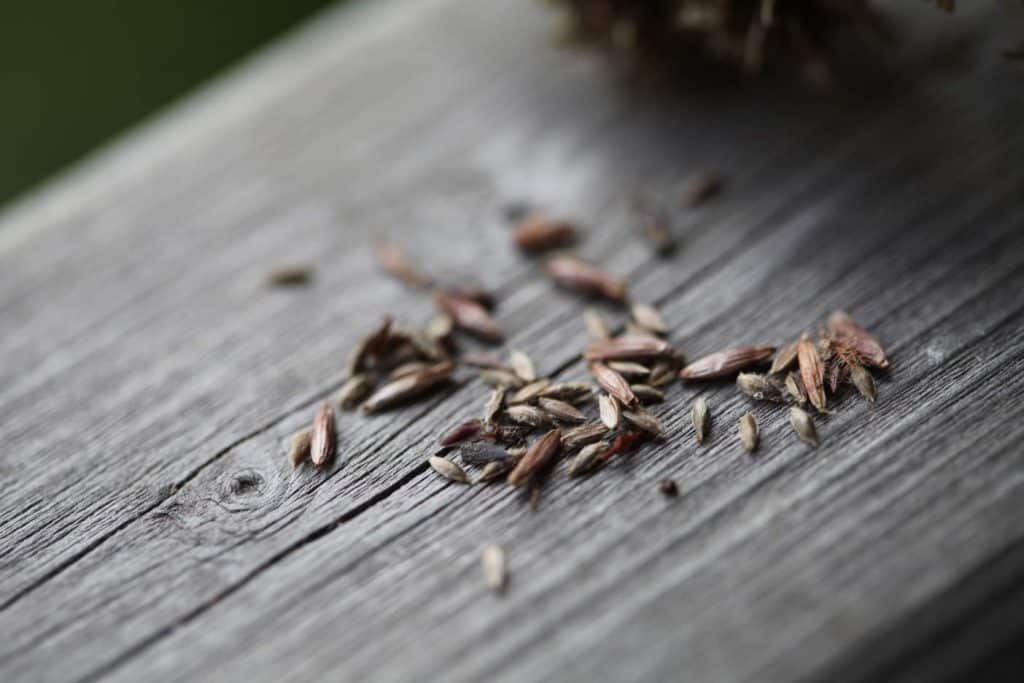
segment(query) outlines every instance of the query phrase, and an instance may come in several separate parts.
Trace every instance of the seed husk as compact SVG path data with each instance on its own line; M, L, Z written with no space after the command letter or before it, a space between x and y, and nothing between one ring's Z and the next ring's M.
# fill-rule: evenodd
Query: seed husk
M497 323L485 307L472 299L446 293L435 289L434 298L436 304L442 312L451 317L455 324L461 329L485 341L496 343L502 341L504 335Z
M802 405L807 402L807 395L797 372L793 371L788 373L785 382L786 389L790 396L797 404Z
M710 421L710 414L708 404L704 397L698 397L693 403L691 410L691 418L695 433L698 443L703 443L707 435Z
M459 450L460 457L465 464L476 466L486 466L489 462L509 460L512 457L507 450L498 445L485 441L472 441L460 445Z
M311 451L312 430L307 428L295 435L292 441L289 453L289 460L293 467L297 467L310 457Z
M617 400L611 396L603 394L598 397L599 412L601 421L609 430L613 430L617 428L621 417L621 409Z
M689 178L683 190L682 197L683 206L694 207L719 193L724 185L724 177L716 171L702 171Z
M592 393L592 389L591 385L585 382L568 382L566 383L553 384L545 389L540 395L547 398L552 398L570 402L577 402L589 398Z
M374 245L374 254L380 266L407 286L418 289L427 288L432 284L432 279L418 268L413 261L397 244L382 239Z
M598 341L607 340L611 338L611 332L604 319L598 311L592 308L586 308L583 313L584 320L590 339Z
M447 361L430 366L419 372L388 383L378 389L363 403L362 408L367 413L377 412L405 402L422 394L434 388L450 378L454 365Z
M860 364L855 364L850 367L850 374L851 380L862 396L871 403L875 403L877 397L877 393L875 383L871 373Z
M501 478L514 468L517 461L515 458L511 458L506 461L493 461L487 464L482 470L477 482L489 482L497 480Z
M883 348L874 336L858 325L849 315L841 311L836 311L829 318L827 324L830 332L838 338L844 341L857 352L864 364L881 369L887 369L891 366Z
M641 336L624 336L604 341L594 342L587 346L584 352L584 358L588 360L609 361L638 361L670 357L673 352L673 348L667 341L651 337Z
M586 422L587 417L572 405L561 400L542 397L538 399L538 406L558 421L573 424L578 424Z
M337 437L334 413L329 404L324 403L320 408L314 420L311 437L310 450L311 462L317 467L326 467L335 456Z
M768 346L750 346L726 349L703 357L691 363L681 370L679 374L681 378L688 380L710 380L728 377L745 368L763 361L770 357L774 352L774 347Z
M560 430L555 429L548 432L537 440L527 451L508 477L508 483L512 486L519 486L533 479L536 474L547 466L558 454L562 445Z
M664 428L660 421L648 412L640 410L622 410L622 417L629 423L642 431L655 437L661 436L664 432Z
M526 382L534 382L537 378L534 364L530 358L525 352L518 350L512 350L509 356L510 360L509 364L513 370L520 378Z
M442 447L447 447L477 437L480 433L482 429L482 424L480 420L473 419L460 424L451 429L441 438L440 443Z
M312 266L301 264L287 265L276 268L267 275L267 285L274 287L290 287L306 285L312 280L314 272Z
M503 549L499 546L495 544L488 544L484 546L481 557L482 568L485 580L488 586L496 592L500 593L504 590L507 579L506 557Z
M659 491L667 497L673 498L678 496L678 486L674 480L666 478L659 481Z
M543 378L532 382L524 386L514 393L509 399L509 403L513 405L518 404L534 402L544 391L550 387L551 383L550 379Z
M503 388L518 389L524 385L523 380L513 372L507 370L495 369L484 369L480 371L480 378L487 384L496 388Z
M667 335L669 332L669 327L660 313L656 308L648 304L636 303L631 306L631 314L636 324L652 333L659 335Z
M562 442L567 449L571 449L591 443L600 439L607 434L608 430L602 423L589 423L563 431Z
M564 255L550 257L546 262L545 269L550 278L563 287L574 290L589 296L602 297L615 302L622 302L626 299L627 286L625 282L610 275L595 266L576 257Z
M609 394L625 406L630 407L638 405L639 401L626 380L619 374L600 362L594 362L589 365L590 372L600 386Z
M665 396L663 392L649 385L643 384L632 384L631 389L642 404L658 403L664 401Z
M458 465L452 461L446 458L438 456L431 456L428 462L432 469L445 478L456 483L469 483L469 479L465 471Z
M497 417L503 409L506 390L500 387L492 391L485 405L483 415L483 421L486 423L492 423Z
M752 413L748 412L740 419L738 429L741 442L746 450L752 453L757 449L759 438L759 431L757 421L755 417Z
M506 413L509 418L515 422L533 427L545 427L551 425L551 418L546 412L532 405L512 405L506 409Z
M627 378L635 379L636 378L645 378L649 376L651 372L649 368L639 363L626 361L610 361L605 364L612 369Z
M776 354L769 372L773 374L784 372L794 365L797 361L797 353L799 341L796 341L781 347Z
M737 377L737 387L743 393L753 399L774 402L782 402L784 399L782 386L769 376L755 373L741 373Z
M676 380L678 376L677 371L678 367L675 363L668 361L659 361L652 367L650 375L647 380L648 384L657 388L669 385Z
M342 409L349 410L353 408L373 390L373 383L368 374L358 373L348 379L343 385L339 391L337 400Z
M535 253L557 248L569 246L576 241L577 230L571 222L565 220L551 219L539 214L533 214L522 221L513 232L513 241L516 246L526 252Z
M805 334L798 344L798 361L801 379L811 404L820 412L825 412L827 401L824 386L824 366L816 346Z
M813 420L807 412L793 405L790 409L790 421L793 428L801 440L816 448L819 444L819 440Z
M601 456L607 451L610 446L607 441L602 441L590 444L582 448L578 454L571 460L568 469L568 476L575 477L581 476L595 469L601 462Z

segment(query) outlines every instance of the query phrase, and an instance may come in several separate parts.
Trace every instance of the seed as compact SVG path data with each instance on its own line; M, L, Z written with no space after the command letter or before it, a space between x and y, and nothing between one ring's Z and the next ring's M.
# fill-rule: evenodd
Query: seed
M601 421L609 430L613 430L617 428L621 415L621 411L620 406L617 400L611 396L602 394L598 397L599 412Z
M842 382L846 380L850 373L850 366L845 362L837 358L829 362L824 362L826 376L829 392L835 394Z
M600 362L594 362L589 365L590 372L601 387L625 406L636 406L639 402L628 383L623 377Z
M602 297L617 302L623 302L626 297L627 286L625 282L613 277L591 264L572 256L563 255L551 257L547 260L545 268L548 275L559 285L580 292L589 296Z
M376 390L361 407L365 412L370 413L377 412L405 402L430 390L449 379L454 365L450 362L443 362L431 366L419 372L388 383Z
M678 496L678 487L674 480L666 478L659 481L659 491L667 497L673 498Z
M440 441L442 447L451 446L475 437L480 434L482 427L481 421L474 419L458 425L443 436Z
M720 192L724 184L724 178L716 171L705 171L696 174L687 181L682 194L682 201L685 207L693 207L709 199Z
M415 329L411 330L397 330L394 335L396 341L406 344L417 358L438 362L448 359L449 355L443 345L432 338L422 330ZM393 362L398 362L396 358Z
M737 386L742 393L756 400L779 402L783 401L782 387L774 380L768 376L755 373L741 373L737 377Z
M662 335L667 335L669 332L669 327L658 310L649 304L635 303L631 308L631 312L633 319L638 325L655 334Z
M807 412L793 405L790 409L790 421L792 426L800 439L805 442L815 447L819 446L819 439L812 419Z
M527 354L518 350L514 350L510 352L510 365L515 373L526 382L532 382L537 379L533 362Z
M790 368L797 360L798 341L786 345L780 348L776 354L769 372L772 374L780 373Z
M651 386L643 384L634 384L630 387L641 403L646 404L662 402L665 397L663 392Z
M311 443L312 433L311 429L307 428L294 436L289 453L289 460L293 467L297 467L309 457L311 452Z
M464 365L480 369L499 370L512 373L512 369L500 360L497 355L487 352L477 352L472 351L462 354L459 359L459 362Z
M802 405L807 402L807 397L801 380L796 372L791 372L786 376L785 384L787 391L793 400Z
M557 455L561 448L561 432L557 428L550 431L540 438L533 444L508 476L508 483L513 486L519 486L533 479L536 474L545 468Z
M748 452L754 452L757 448L759 437L758 425L755 417L752 413L748 412L739 420L739 436L742 443Z
M610 447L608 441L600 441L600 442L587 445L571 460L567 472L570 477L575 477L580 476L589 472L596 468L600 463L602 454Z
M515 466L516 462L515 458L511 458L506 461L493 461L487 464L483 469L478 479L479 482L487 482L494 481L501 478L511 470Z
M671 216L663 209L652 209L643 212L640 225L640 233L650 242L657 254L664 256L671 254L676 249L676 241L673 235Z
M877 340L868 332L857 324L850 316L840 310L832 314L828 320L828 327L832 334L843 340L853 348L864 362L864 364L882 369L888 369L890 365L884 350Z
M667 357L672 355L673 349L669 343L663 340L650 337L630 336L624 336L609 340L594 342L587 346L583 356L587 360L614 361L639 360L655 359Z
M391 371L387 378L392 381L420 372L427 368L431 364L421 361L411 361L400 365Z
M707 380L724 378L732 375L740 370L769 358L774 352L774 347L768 346L752 346L726 349L701 358L686 366L679 374L681 378L689 380Z
M338 401L341 408L348 410L353 408L373 390L373 383L368 375L359 373L349 378L343 385L339 391L338 396Z
M613 441L611 447L604 453L600 457L601 461L605 462L615 455L625 453L632 450L644 439L645 435L642 431L631 431L621 432Z
M500 387L492 391L484 408L483 419L484 423L492 423L500 413L503 407L506 390Z
M604 436L608 430L603 424L597 423L591 423L578 426L564 431L562 439L562 443L567 449L571 449L588 444L598 440Z
M622 417L628 422L639 429L655 437L661 436L664 431L662 424L652 414L642 411L622 410Z
M439 456L433 456L428 459L429 464L438 474L451 481L459 483L469 483L468 477L464 470L458 465L450 460Z
M381 240L374 245L374 251L377 261L385 270L408 286L414 288L426 288L432 284L432 279L421 271L396 243Z
M471 299L449 294L435 289L434 296L435 303L441 311L451 317L457 326L467 332L485 341L494 342L500 342L503 338L503 333L494 319L484 306Z
M392 321L390 316L385 316L380 326L375 330L362 338L353 350L349 357L346 370L348 376L352 376L367 369L371 360L376 360L391 343L391 329Z
M852 382L864 398L871 403L875 403L877 396L876 388L874 380L869 371L859 364L855 364L850 367L850 374Z
M611 333L604 319L599 312L592 308L586 308L583 313L584 321L589 335L591 339L600 341L611 339Z
M437 343L444 343L451 337L454 327L454 322L449 315L440 314L433 317L424 330L425 335Z
M653 387L662 387L672 383L677 377L677 370L678 366L675 363L667 361L659 361L652 367L650 375L646 382Z
M698 397L693 403L691 411L691 417L696 437L698 443L703 443L708 432L710 418L710 414L708 404L704 397Z
M564 220L550 219L538 214L534 214L522 221L513 233L513 242L519 248L525 251L534 253L571 245L576 240L577 232L572 223Z
M798 344L798 360L801 379L811 404L820 412L826 412L826 398L824 386L824 368L816 346L805 334Z
M319 410L314 420L311 437L310 450L310 457L315 467L325 467L335 456L337 435L334 414L329 404L324 403Z
M271 286L280 287L286 287L306 285L310 282L313 276L313 267L306 265L286 265L274 269L267 276L267 284Z
M523 386L523 380L517 375L511 371L498 369L485 369L480 371L480 378L487 384L493 387L500 388L518 388Z
M592 386L585 382L570 382L564 383L554 384L545 389L541 394L542 397L551 398L572 402L577 402L589 398L592 392Z
M636 337L653 339L658 340L662 338L650 330L631 321L626 321L624 328L623 336Z
M630 378L637 378L648 377L652 371L649 368L639 363L626 361L610 361L606 363L609 367L625 377Z
M576 424L586 422L587 417L572 405L564 401L541 397L538 401L539 406L558 421Z
M512 458L508 452L500 446L484 441L475 441L462 444L459 449L459 453L463 462L469 465L478 466L484 466L491 462L508 460Z
M551 383L550 379L543 378L527 384L517 391L510 397L509 404L519 404L532 402L538 398L544 391L550 387Z
M528 405L512 405L505 411L509 418L515 422L533 427L545 427L551 425L551 419L547 413L536 407Z
M499 593L503 591L506 584L507 578L506 559L504 550L500 546L493 544L488 544L484 546L481 558L483 572L486 583L490 588Z
M482 287L476 285L465 283L456 283L445 288L446 293L455 297L472 301L478 304L490 312L495 308L496 302L494 297L490 291Z

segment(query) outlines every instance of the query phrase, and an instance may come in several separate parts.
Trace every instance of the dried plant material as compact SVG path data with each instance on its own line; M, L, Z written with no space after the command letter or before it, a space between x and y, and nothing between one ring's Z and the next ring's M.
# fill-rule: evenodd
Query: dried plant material
M368 375L361 373L357 373L351 377L344 383L339 391L337 400L342 409L349 410L353 408L373 390L373 383Z
M571 402L578 402L589 398L592 393L592 388L590 384L583 382L568 382L550 385L541 394L542 397L551 398Z
M658 310L649 304L636 303L631 306L631 314L636 324L652 333L659 335L667 335L670 331L668 325Z
M610 275L593 265L573 256L562 255L550 257L546 262L545 267L547 273L557 284L589 296L605 298L617 302L622 302L626 299L627 286L625 282Z
M302 286L307 284L313 279L313 267L306 265L286 265L274 269L267 276L267 285L274 287L287 287Z
M329 404L324 403L320 408L314 420L311 437L310 450L310 457L314 466L322 468L329 464L335 456L337 437L334 413Z
M784 401L783 388L778 382L769 376L753 373L741 373L737 377L737 386L740 391L751 398L764 401L779 402Z
M482 424L480 420L473 419L460 424L450 430L441 438L440 443L442 447L447 447L477 437L480 433L482 429Z
M865 365L881 369L888 369L890 365L884 350L877 340L868 332L857 324L850 316L840 310L832 314L828 320L828 328L832 335L842 341L856 352Z
M442 344L433 339L422 330L414 329L412 330L396 330L394 336L397 343L405 344L413 356L419 359L424 359L434 362L438 362L449 359L449 354ZM395 358L392 362L398 362L399 358Z
M536 253L562 247L567 247L574 243L577 237L577 231L573 224L564 220L551 219L539 214L534 214L522 221L513 233L513 241L516 246L526 252Z
M790 396L797 404L802 405L807 402L807 396L801 380L796 372L789 372L784 383L787 391Z
M669 212L662 207L650 207L642 209L639 226L639 232L651 245L658 256L666 256L675 251L677 244L673 231L672 221Z
M622 417L629 423L642 431L655 437L661 436L664 432L664 428L660 421L651 414L641 410L622 410Z
M430 363L419 361L411 361L402 364L393 369L388 375L388 380L395 380L421 372L430 366Z
M505 552L501 547L495 544L487 544L483 549L481 557L482 568L485 580L488 586L494 591L499 593L503 591L505 587L507 579L507 572Z
M785 345L780 348L776 354L769 372L773 374L784 372L793 366L797 361L797 353L799 341Z
M472 299L452 295L435 289L434 296L435 303L441 311L452 318L457 327L485 341L492 342L500 342L503 338L503 334L497 323L485 307Z
M611 332L604 319L598 311L592 308L588 308L583 311L583 316L589 337L593 340L601 341L611 339Z
M563 431L562 442L567 449L571 449L592 443L600 439L606 435L608 431L604 425L599 423L589 423Z
M473 301L491 312L495 308L496 302L492 293L483 287L476 285L463 282L461 283L451 284L444 288L445 292L452 296Z
M740 419L738 430L741 442L746 450L752 453L757 449L759 438L759 431L757 421L755 417L752 413L748 412Z
M617 429L621 417L621 409L617 400L611 396L602 394L598 397L599 413L602 424L610 430Z
M504 388L499 387L492 391L485 405L483 416L484 423L493 423L500 413L504 405L504 401L506 392Z
M348 376L352 376L369 369L378 362L380 357L391 345L391 334L392 320L389 316L385 316L380 326L359 341L349 357L346 370Z
M532 480L537 473L545 469L559 453L562 445L560 430L555 429L550 431L536 441L527 451L508 477L508 483L512 486L520 486Z
M665 497L674 498L678 496L678 486L674 480L666 478L659 481L658 489Z
M688 380L711 380L729 377L741 370L763 361L772 356L775 349L770 346L751 346L727 349L711 354L691 363L681 370L679 374L681 378Z
M692 403L691 414L691 418L697 442L703 444L708 433L710 421L710 413L707 401L704 397L699 397Z
M649 376L651 372L649 368L639 363L626 361L610 361L605 364L612 369L627 378L632 379L645 378Z
M312 430L307 428L295 435L292 441L288 457L293 467L297 467L310 457L311 452Z
M656 388L664 387L675 381L678 376L678 367L676 363L669 361L659 361L652 367L650 375L647 380L648 384Z
M460 355L459 360L460 364L479 369L498 370L511 373L514 371L496 355L488 352L470 351Z
M539 407L553 417L556 421L573 424L578 424L586 422L586 416L572 405L566 402L560 400L541 397L538 400Z
M462 460L465 464L475 466L485 466L492 462L514 459L507 450L498 445L484 441L474 441L462 444L459 448L459 453Z
M627 321L624 327L624 331L623 336L648 338L655 339L661 339L661 337L647 328L641 326L632 321Z
M595 361L639 361L671 357L674 351L671 345L666 341L652 337L640 336L623 336L614 339L595 342L588 345L584 352L584 359Z
M819 445L819 441L816 429L813 420L807 412L793 405L790 409L790 421L793 428L800 439L811 446L816 447Z
M449 315L440 314L433 317L424 330L425 335L434 342L439 344L448 342L454 330L454 322Z
M509 364L517 375L526 382L531 382L536 381L537 377L534 365L531 359L525 352L518 350L512 350L509 356L510 359Z
M869 371L859 364L850 366L850 373L851 381L863 397L871 403L875 403L877 396L876 388L874 380Z
M423 394L449 379L453 370L453 364L447 361L429 367L417 373L386 384L378 389L363 403L362 408L366 413L373 413L393 407Z
M552 421L549 415L544 411L534 406L528 405L512 405L506 409L506 416L515 422L533 427L540 428L550 426Z
M389 273L411 288L422 289L431 286L432 280L429 276L422 272L409 256L396 243L381 240L374 245L374 254L380 266Z
M607 451L600 456L600 460L604 462L619 454L623 454L631 451L637 447L645 438L646 434L641 431L630 430L618 434Z
M651 386L643 384L632 384L631 389L642 404L660 403L664 400L665 396L663 392Z
M431 456L428 462L432 469L443 477L451 481L458 483L469 483L469 479L466 473L460 466L448 459L438 456Z
M639 400L633 392L628 382L619 374L600 362L594 362L589 365L589 371L600 386L624 406L631 407L639 404Z
M815 344L804 334L798 345L798 360L800 375L810 403L820 412L825 412L827 401L824 386L824 367Z
M570 462L568 469L568 475L571 477L579 477L592 471L602 463L602 456L610 447L608 441L602 441L584 446L577 455Z
M547 378L543 378L532 382L524 386L514 393L509 399L509 403L513 405L534 402L546 390L551 386L551 380Z
M713 171L704 171L694 175L687 181L682 193L682 203L688 207L694 207L706 201L719 193L724 185L724 178L720 173Z
M513 457L506 461L493 461L487 464L483 469L478 479L479 482L489 482L498 480L505 477L505 475L515 467L517 461Z
M517 389L524 386L523 380L512 371L499 369L485 369L480 371L480 376L483 381L490 386L498 388Z

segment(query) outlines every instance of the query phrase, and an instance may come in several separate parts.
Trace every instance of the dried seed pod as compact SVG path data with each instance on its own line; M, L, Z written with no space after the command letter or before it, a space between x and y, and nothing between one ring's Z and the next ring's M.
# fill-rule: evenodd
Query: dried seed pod
M529 356L524 352L519 350L514 350L509 353L510 360L509 364L513 370L520 378L526 382L534 382L537 378L535 368L533 363Z
M509 418L515 422L533 427L545 427L550 425L552 421L549 415L544 411L534 406L528 405L513 405L507 408L506 413Z
M493 544L488 544L483 549L481 557L482 568L485 580L488 586L495 591L499 593L503 591L507 580L507 573L505 552L500 546Z
M857 324L850 316L840 310L830 316L827 324L830 332L836 337L842 340L857 352L865 365L882 369L888 369L890 365L884 350L877 340L868 332Z
M740 439L745 449L749 452L753 452L757 449L759 438L759 431L757 422L755 417L752 413L748 412L740 419L738 429Z
M469 483L469 479L466 473L460 466L448 459L438 456L431 456L428 462L432 469L445 478L456 483Z
M589 335L591 339L600 341L611 339L611 333L604 319L599 312L592 308L586 308L583 313L584 321Z
M711 198L720 192L724 184L724 178L716 171L703 171L692 176L687 182L683 190L682 199L684 206L693 207Z
M741 373L737 377L737 387L743 393L753 399L776 402L780 402L784 400L781 386L774 380L768 376L755 373Z
M663 392L651 386L643 384L632 384L631 389L642 404L658 403L664 401L665 396Z
M648 384L656 388L669 385L677 379L677 364L670 361L658 361L652 368L650 375L647 380Z
M606 440L584 446L580 451L571 461L568 468L568 475L571 477L581 476L595 469L601 462L601 457L610 447Z
M543 378L532 382L524 386L513 394L509 399L509 403L513 405L518 404L534 402L544 391L550 387L551 383L550 379Z
M292 441L289 453L289 460L293 467L297 467L308 458L310 457L311 451L312 430L307 428L295 435Z
M797 404L802 405L807 402L807 396L801 380L796 372L791 372L786 376L785 385L787 391L790 396Z
M313 267L306 265L286 265L274 269L267 275L267 285L274 287L289 287L306 285L312 280L313 274Z
M513 242L519 248L527 252L535 253L571 245L576 240L577 234L576 228L569 221L550 219L538 214L534 214L522 221L513 233Z
M506 390L500 387L492 391L484 408L483 419L484 423L493 423L503 408Z
M824 386L824 367L815 344L804 334L798 345L798 360L801 379L811 404L820 412L826 412L826 398Z
M563 431L562 442L567 449L571 449L591 443L600 439L607 434L607 429L603 424L597 423L589 423Z
M747 367L762 362L773 355L775 348L770 346L751 346L726 349L701 358L686 366L679 374L681 378L688 380L710 380L728 377Z
M454 367L451 362L443 362L431 366L417 373L386 384L375 391L362 405L362 409L367 413L371 413L390 408L423 394L449 379Z
M373 390L373 383L368 374L359 373L349 378L343 385L339 391L337 400L342 409L349 410L353 408Z
M541 397L538 400L539 407L553 417L558 421L575 424L585 423L587 419L585 415L569 403L560 400Z
M524 385L523 380L517 375L511 371L498 369L484 369L480 371L480 377L484 382L492 387L518 389Z
M378 262L385 270L408 286L419 289L429 287L432 283L431 278L420 270L408 255L395 243L381 240L374 245L374 253Z
M649 376L651 372L649 368L639 363L626 361L610 361L605 364L612 369L627 378L633 379L640 378L645 378Z
M667 335L669 332L669 327L660 313L656 308L648 304L636 303L631 306L631 314L636 324L652 333L659 335Z
M495 481L504 477L508 472L514 468L517 461L513 457L506 461L493 461L487 464L482 470L477 482L488 482Z
M837 392L840 385L849 377L850 371L850 365L838 358L826 363L825 364L825 375L827 382L829 392L833 394Z
M558 454L562 445L560 430L554 429L542 436L533 444L508 476L508 483L512 486L519 486L531 480L536 474L544 469Z
M670 357L673 353L673 348L669 343L663 340L650 337L624 336L609 340L594 342L587 346L584 352L585 360L610 361L633 361L654 359Z
M482 427L481 420L473 419L458 425L445 434L440 441L441 447L447 447L476 437L480 434Z
M462 460L466 465L481 466L485 466L491 462L515 459L502 447L492 443L484 441L474 441L462 444L459 448L459 453Z
M314 420L311 437L310 456L315 467L325 467L333 459L336 449L337 436L334 413L329 404L324 403L319 410Z
M698 443L703 443L707 435L710 421L710 413L707 401L704 397L698 397L694 402L691 409L691 418L695 433Z
M678 485L671 479L666 478L659 481L659 490L664 496L673 498L678 496Z
M609 430L613 430L617 428L621 417L621 409L617 400L611 396L602 394L598 397L599 412L601 421Z
M459 328L485 341L494 342L500 342L503 338L503 334L497 323L485 307L474 300L449 294L435 289L434 298L436 304L442 312L451 317Z
M546 272L557 284L589 296L602 297L617 302L623 302L626 297L627 286L625 282L611 276L593 265L575 257L566 255L549 257L545 265Z
M783 372L793 366L797 361L797 353L799 341L796 341L781 347L776 354L769 372L775 374Z
M807 412L793 405L790 409L790 421L793 428L801 440L816 448L819 444L819 440L813 420Z
M449 340L454 330L454 322L449 315L440 314L433 317L424 330L426 336L436 343L444 343Z
M557 399L570 402L578 402L590 397L592 393L592 389L591 385L585 382L568 382L564 383L554 384L545 389L541 394L542 397Z
M622 417L629 423L642 431L655 437L661 436L664 432L664 428L660 421L651 414L641 410L622 410Z
M639 401L626 380L620 375L602 363L594 362L589 365L589 371L601 387L625 406L630 407L638 405Z
M877 396L876 388L874 380L869 371L859 364L850 366L850 376L853 383L863 397L871 403L875 403Z

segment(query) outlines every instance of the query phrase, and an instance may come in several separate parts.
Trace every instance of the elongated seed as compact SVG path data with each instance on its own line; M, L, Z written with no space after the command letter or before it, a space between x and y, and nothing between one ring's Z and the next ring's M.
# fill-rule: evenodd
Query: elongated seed
M807 402L807 397L801 380L796 372L789 372L785 381L785 386L789 395L797 404L802 405Z
M636 303L631 306L631 312L634 322L641 327L657 335L666 335L670 332L668 325L658 310L649 304Z
M506 461L493 461L487 464L482 470L478 479L479 482L488 482L497 480L505 476L508 472L514 468L517 461L513 457Z
M334 414L329 404L324 403L319 410L314 420L311 437L310 452L311 462L317 467L326 467L335 455L337 438Z
M759 438L759 431L757 421L755 417L752 413L748 412L740 419L738 429L741 442L748 452L753 452L757 449Z
M853 383L864 398L871 403L875 403L877 396L875 383L871 373L860 364L855 364L850 367L850 376Z
M435 303L441 311L451 317L457 326L467 332L485 341L494 342L500 342L503 338L503 334L497 323L485 307L475 300L449 294L435 289L434 296Z
M310 457L311 449L312 430L307 428L295 435L292 441L289 453L289 460L293 467L297 467L308 458Z
M533 402L549 387L551 383L550 379L542 378L524 386L514 393L509 399L509 404L519 404Z
M581 476L593 470L602 462L601 457L610 447L609 442L605 441L602 441L584 446L580 451L570 462L568 469L568 476L575 477Z
M480 369L498 370L511 373L515 372L511 368L501 361L498 356L489 352L472 351L464 353L460 356L459 361L461 364Z
M589 423L563 431L562 442L567 449L571 449L591 443L601 438L607 434L608 430L602 423Z
M824 386L824 366L816 346L805 334L798 343L798 360L801 379L811 404L820 412L826 412L826 396Z
M858 354L865 364L882 369L887 369L890 365L889 361L883 348L874 336L860 326L847 314L841 311L836 311L828 319L828 327L832 334L848 343Z
M339 405L342 409L349 410L353 408L373 390L373 383L368 374L359 373L349 378L343 385L339 391L338 396L338 401Z
M584 358L588 360L609 361L633 361L655 359L669 357L673 354L673 348L667 341L651 337L641 336L624 336L609 340L593 342L584 350Z
M267 275L267 284L271 286L280 287L286 287L306 285L313 279L313 267L306 265L286 265L274 269Z
M550 219L538 214L533 214L522 221L513 233L513 241L518 248L528 252L534 253L571 245L576 239L576 230L572 223L564 220Z
M459 483L469 483L468 477L464 470L458 465L450 460L439 456L431 456L428 462L432 469L445 478L451 481Z
M484 369L480 371L480 378L487 384L493 387L502 388L521 388L524 384L523 380L517 375L511 371L496 369Z
M655 363L647 380L648 384L657 388L669 385L677 379L677 374L678 366L674 362L662 360Z
M533 363L529 356L524 352L519 350L514 350L510 352L510 365L515 373L526 382L534 382L537 378L535 368Z
M545 264L545 269L548 276L558 284L562 286L590 296L601 297L617 302L625 301L627 286L625 282L606 273L595 266L573 256L562 255L550 257Z
M506 409L506 413L509 418L515 422L535 427L544 427L551 425L551 418L546 412L534 406L528 405L512 405Z
M656 437L663 434L664 428L658 419L649 413L641 410L622 410L622 417L630 424L644 432Z
M644 384L632 384L631 389L641 403L646 404L663 402L665 396L663 392L651 386Z
M598 311L592 308L586 308L583 313L584 321L589 335L592 340L607 340L611 338L611 333L603 317Z
M427 368L419 372L388 383L378 389L363 403L362 408L366 413L371 413L386 409L405 402L430 390L449 379L454 365L450 362L443 362Z
M796 341L781 347L776 354L769 372L775 374L783 372L787 370L795 364L797 360L797 353L799 341Z
M586 422L587 417L572 405L561 400L542 397L538 399L538 406L557 420L561 422L576 424Z
M388 375L388 379L393 381L408 376L415 374L424 370L429 367L429 363L421 361L411 361L402 364L392 370Z
M488 544L484 546L481 557L482 568L485 580L488 586L496 592L501 593L504 589L506 584L507 578L506 556L504 550L499 546L495 544Z
M601 422L610 430L616 429L619 423L621 416L621 410L618 402L613 396L601 394L598 398L599 411Z
M710 380L728 377L749 366L765 360L774 353L774 347L768 346L752 346L726 349L701 358L689 364L679 372L681 378L689 380Z
M703 443L707 435L710 419L710 413L707 401L704 397L698 397L693 403L691 410L691 418L695 433L698 443Z
M506 390L500 387L493 390L490 395L485 406L483 414L483 422L490 423L494 421L500 413L503 408Z
M439 314L434 316L424 329L424 334L436 343L443 343L449 340L454 330L454 322L450 316L443 314Z
M491 462L508 460L512 457L505 449L498 445L485 441L474 441L462 444L459 448L459 453L462 460L466 465L480 466L484 466Z
M545 389L539 396L573 402L578 402L589 398L592 394L592 387L589 383L583 382L570 382L566 383L553 384Z
M385 316L380 326L375 330L361 338L349 356L346 371L349 378L367 369L372 359L376 359L386 347L391 346L391 332L392 320L389 316Z
M782 386L769 376L755 373L741 373L737 377L737 386L742 393L756 400L779 402L784 400Z
M606 364L612 369L627 378L644 378L649 376L651 372L649 368L639 363L627 361L608 361Z
M408 255L396 244L389 241L382 240L375 243L374 250L377 261L385 270L408 286L414 288L425 288L431 285L432 281L430 277L423 273Z
M814 447L819 446L819 440L813 420L807 412L793 405L790 409L790 421L793 428L801 440Z
M508 476L508 483L512 486L519 486L533 479L535 475L546 467L558 454L562 446L560 429L553 429L540 438L533 444Z
M480 433L482 428L482 424L480 420L473 419L458 425L445 434L440 441L441 446L446 447L477 437Z
M601 387L625 406L630 407L638 405L639 401L627 382L623 377L600 362L594 362L589 365L589 369L592 375Z

